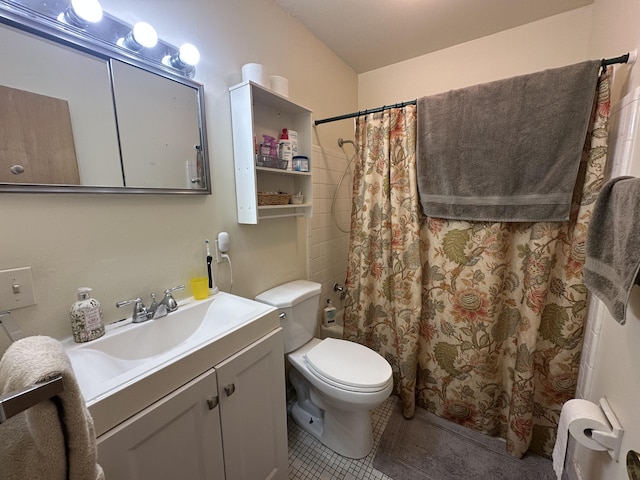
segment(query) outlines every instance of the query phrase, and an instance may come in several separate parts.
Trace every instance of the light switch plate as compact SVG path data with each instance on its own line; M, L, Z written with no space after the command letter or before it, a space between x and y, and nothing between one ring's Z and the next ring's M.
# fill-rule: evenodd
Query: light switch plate
M31 267L20 268L4 270L0 271L0 311L13 310L37 304L36 301Z

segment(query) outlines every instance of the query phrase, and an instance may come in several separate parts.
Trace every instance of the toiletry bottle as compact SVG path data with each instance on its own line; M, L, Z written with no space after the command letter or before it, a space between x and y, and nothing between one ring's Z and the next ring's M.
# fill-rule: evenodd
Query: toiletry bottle
M263 155L270 156L277 159L277 150L278 146L277 142L275 138L267 134L263 134L263 141L261 154Z
M288 132L286 128L282 130L280 138L278 142L278 157L279 159L287 161L287 170L292 171L292 161L293 155L291 139L289 141Z
M330 299L327 299L327 305L324 309L324 315L323 326L328 327L335 325L336 313L336 307L333 306Z
M99 302L90 296L92 289L86 287L78 288L77 295L78 300L73 304L70 310L70 318L74 340L76 343L84 343L101 337L105 332L102 309Z
M291 142L292 152L292 156L294 157L298 155L299 155L298 146L298 132L290 129L287 129L287 134L288 138Z
M263 141L261 145L261 150L260 154L264 156L268 156L270 155L271 147L271 137L265 134L263 136Z

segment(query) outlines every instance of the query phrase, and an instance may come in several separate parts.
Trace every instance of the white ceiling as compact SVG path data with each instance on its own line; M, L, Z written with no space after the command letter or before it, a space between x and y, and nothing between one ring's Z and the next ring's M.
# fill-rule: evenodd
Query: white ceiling
M358 73L362 73L528 23L591 4L594 0L276 0L290 15L296 18L318 38Z

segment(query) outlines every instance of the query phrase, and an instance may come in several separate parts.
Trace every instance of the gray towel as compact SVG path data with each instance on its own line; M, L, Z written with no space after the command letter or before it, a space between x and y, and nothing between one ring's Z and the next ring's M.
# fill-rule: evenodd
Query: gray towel
M506 79L418 99L418 148L417 165L419 192L424 213L428 216L462 220L519 222L564 221L569 218L571 200L595 96L600 61L593 60L574 65Z
M103 471L97 463L97 449L93 422L81 394L69 359L60 343L52 338L44 336L30 336L11 344L0 361L0 392L6 393L62 375L64 391L52 399L40 403L10 418L0 425L0 480L91 480L104 479Z
M606 306L613 317L621 324L626 323L626 313L629 296L640 269L640 178L621 176L611 180L604 185L597 199L587 233L585 266L583 271L585 284Z

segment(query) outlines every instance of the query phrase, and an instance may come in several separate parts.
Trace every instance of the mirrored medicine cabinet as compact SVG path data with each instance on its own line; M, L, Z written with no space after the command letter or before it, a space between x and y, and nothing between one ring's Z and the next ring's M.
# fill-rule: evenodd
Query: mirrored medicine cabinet
M0 2L0 151L0 192L22 192L210 194L210 174L206 136L203 86L197 82L114 47L106 45L74 27L61 28L7 7L5 2Z

